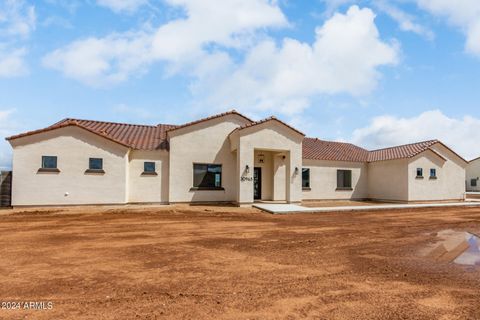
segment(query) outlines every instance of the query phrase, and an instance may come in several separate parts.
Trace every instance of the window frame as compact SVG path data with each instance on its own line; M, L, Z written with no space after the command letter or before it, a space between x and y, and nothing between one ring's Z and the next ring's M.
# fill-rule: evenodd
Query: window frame
M471 179L470 180L470 186L472 187L476 187L478 186L478 182L477 179L473 178Z
M422 179L424 178L423 173L423 168L417 168L416 171L416 179ZM419 173L420 171L420 175Z
M192 167L193 171L192 180L192 186L191 191L202 190L224 190L223 185L223 164L207 163L193 163ZM213 185L202 185L205 179L209 172L209 168L213 170L213 168L220 168L219 176L220 174L219 182L219 186ZM202 179L201 183L196 183L196 166L206 166L205 174ZM216 184L216 175L219 172L211 172L214 176L213 183Z
M103 174L105 173L104 168L104 159L102 158L98 158L90 157L88 161L88 168L85 172L85 173L90 174ZM101 166L101 168L93 168L92 164L93 163L91 162L96 160L100 160Z
M431 168L430 171L430 176L429 178L434 180L438 178L437 175L437 169L435 168Z
M59 173L60 171L58 168L58 156L46 156L42 155L41 158L41 165L37 172L40 173ZM46 160L50 158L50 159L54 159L55 163L55 166L46 166Z
M353 174L352 170L346 169L337 169L337 186L336 190L344 190L349 191L353 190ZM339 178L342 177L342 179Z
M142 174L143 175L152 175L154 176L158 175L156 166L156 162L152 161L144 161L144 168ZM147 164L153 164L153 171L149 170L147 170Z
M302 189L305 190L311 190L311 177L310 172L311 172L310 168L302 168ZM304 173L307 173L308 177L307 183L305 183L305 180Z

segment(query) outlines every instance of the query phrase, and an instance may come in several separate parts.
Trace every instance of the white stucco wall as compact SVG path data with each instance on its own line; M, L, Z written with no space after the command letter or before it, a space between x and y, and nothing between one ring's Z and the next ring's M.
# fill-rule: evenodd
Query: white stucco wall
M235 202L236 198L238 181L236 178L236 154L231 150L228 135L236 128L247 123L245 119L236 115L230 115L210 120L176 130L170 133L170 147L169 162L170 166L169 179L170 183L169 188L169 201L172 203L183 202ZM222 186L225 190L216 190L212 191L198 190L192 191L193 183L193 163L218 164L222 164ZM253 162L252 164L252 174L253 172Z
M466 181L467 191L471 191L478 192L480 191L480 159L476 159L476 160L469 162L469 163L466 168ZM473 179L477 180L477 186L471 186L471 180Z
M372 199L381 200L399 201L404 202L408 201L408 160L404 159L399 160L379 161L368 164L368 198Z
M310 191L303 190L303 200L329 200L352 199L363 199L368 197L368 182L367 163L345 162L313 160L303 159L303 168L310 168ZM352 170L352 190L337 190L337 170Z
M460 200L464 198L465 186L465 174L466 163L440 144L436 144L431 148L448 160L446 162L432 152L428 150L418 155L410 160L408 166L408 173L409 183L408 187L409 201L451 200ZM416 168L423 168L424 175L424 179L416 179ZM437 168L437 179L429 179L430 168Z
M128 198L130 203L168 203L168 177L169 157L168 152L164 150L146 151L135 150L130 152L129 161L129 165ZM144 162L154 162L156 165L156 171L157 175L142 175L144 168Z
M13 206L98 204L122 204L127 202L126 186L127 178L128 148L110 141L77 127L71 126L17 139L11 142L13 147L13 177L12 202ZM57 156L59 173L38 173L41 163L42 156ZM86 174L85 171L88 167L90 158L103 158L103 163L105 174Z

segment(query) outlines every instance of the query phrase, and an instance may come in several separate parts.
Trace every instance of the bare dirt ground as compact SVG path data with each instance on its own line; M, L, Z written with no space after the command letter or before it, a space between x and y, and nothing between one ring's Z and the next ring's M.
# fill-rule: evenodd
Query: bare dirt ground
M449 208L375 212L279 215L275 217L249 208L195 207L174 207L90 208L0 211L0 301L53 301L52 310L0 310L0 319L285 319L307 318L318 319L480 319L480 271L476 268L431 261L418 253L437 240L436 233L446 229L480 232L480 208Z

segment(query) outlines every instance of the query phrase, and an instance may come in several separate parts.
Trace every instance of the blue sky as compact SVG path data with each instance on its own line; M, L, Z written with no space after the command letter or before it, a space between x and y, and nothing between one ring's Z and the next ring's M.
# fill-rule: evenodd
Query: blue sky
M361 1L339 0L90 0L47 0L39 1L17 0L0 0L0 135L5 136L47 126L66 117L148 124L181 123L234 108L256 119L275 115L308 134L319 138L353 142L370 149L434 138L440 139L469 159L480 155L477 142L480 138L480 2L476 0L369 0ZM8 143L0 141L0 167L9 167L11 152Z

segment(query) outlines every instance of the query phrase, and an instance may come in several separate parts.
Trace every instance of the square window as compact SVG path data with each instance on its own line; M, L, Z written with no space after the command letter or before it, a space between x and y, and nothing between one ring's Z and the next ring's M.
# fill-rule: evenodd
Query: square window
M417 178L423 178L423 168L417 168L416 172L417 176Z
M89 161L89 170L103 170L103 159L101 158L90 158Z
M57 169L57 157L55 156L42 156L42 169Z
M155 173L156 171L156 166L155 162L144 162L144 172L147 173Z
M193 180L193 187L198 188L222 188L222 166L214 164L193 164L193 171L194 175Z

